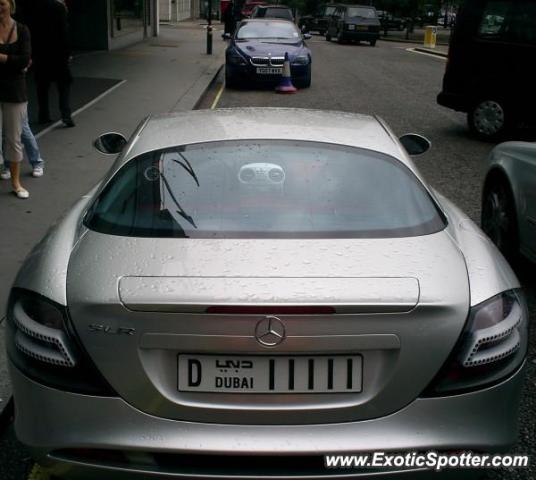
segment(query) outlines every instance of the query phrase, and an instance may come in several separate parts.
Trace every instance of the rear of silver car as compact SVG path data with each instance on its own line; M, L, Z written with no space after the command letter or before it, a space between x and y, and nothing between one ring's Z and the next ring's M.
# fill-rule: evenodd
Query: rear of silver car
M326 469L322 455L349 452L499 451L516 441L517 402L522 382L521 368L526 350L526 311L515 281L497 281L498 288L472 289L477 254L484 239L474 237L464 256L462 238L470 229L457 219L452 226L413 173L384 154L329 144L253 140L150 150L125 164L96 197L85 199L41 243L27 261L12 292L8 316L8 348L15 394L17 436L53 474L75 478L350 478L376 478L377 474L399 478L400 468ZM49 298L47 280L66 283L65 300ZM421 468L406 469L409 478L428 473ZM67 261L60 254L69 243L71 252Z

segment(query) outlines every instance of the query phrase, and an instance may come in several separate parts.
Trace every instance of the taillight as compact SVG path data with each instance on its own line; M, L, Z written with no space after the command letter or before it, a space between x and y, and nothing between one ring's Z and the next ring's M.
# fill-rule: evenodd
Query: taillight
M466 325L452 353L440 372L425 392L425 396L458 392L483 387L497 382L511 374L520 367L526 355L528 342L528 311L523 293L519 290L511 290L500 294L472 308Z
M115 395L112 389L97 370L85 352L71 326L66 308L36 293L21 289L13 289L8 303L6 344L9 356L14 365L27 376L40 383L70 391L89 394L108 395Z
M76 353L65 331L64 316L62 311L52 304L37 298L33 298L29 295L22 295L14 304L10 316L16 329L14 340L16 348L26 355L39 361L63 367L74 368L76 364Z

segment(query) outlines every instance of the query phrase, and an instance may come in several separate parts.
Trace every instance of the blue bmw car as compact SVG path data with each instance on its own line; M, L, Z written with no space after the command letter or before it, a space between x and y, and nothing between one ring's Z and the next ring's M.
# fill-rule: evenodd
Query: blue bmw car
M293 22L276 19L248 19L241 22L235 32L226 51L225 78L227 87L233 88L246 84L275 84L280 80L286 52L289 56L292 79L295 86L299 88L308 88L311 83L311 53L304 40L310 38L310 35L303 35Z

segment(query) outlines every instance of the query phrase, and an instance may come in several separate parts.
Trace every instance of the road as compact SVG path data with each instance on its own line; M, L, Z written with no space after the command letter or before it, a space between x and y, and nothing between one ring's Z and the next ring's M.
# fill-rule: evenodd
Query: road
M407 50L411 45L380 41L375 48L365 45L341 45L327 42L317 35L309 43L313 53L313 81L310 89L300 91L294 95L277 95L271 90L225 90L218 101L217 107L259 106L312 108L350 111L382 116L397 134L412 132L423 134L433 142L433 148L429 153L415 160L420 170L433 187L452 199L478 223L483 162L493 145L475 140L467 132L464 115L439 107L435 102L445 67L445 59L415 53ZM519 442L515 449L516 453L536 453L536 421L533 413L536 409L536 348L535 329L532 328L525 390L523 396ZM17 444L10 427L0 439L0 478L7 480L22 480L31 467L31 462L25 450ZM536 279L530 279L529 272L535 265L521 265L517 270L528 295L532 324L536 319ZM490 479L529 480L536 478L536 465L527 469L495 472L489 474ZM207 108L212 104L219 87L217 82L200 105Z

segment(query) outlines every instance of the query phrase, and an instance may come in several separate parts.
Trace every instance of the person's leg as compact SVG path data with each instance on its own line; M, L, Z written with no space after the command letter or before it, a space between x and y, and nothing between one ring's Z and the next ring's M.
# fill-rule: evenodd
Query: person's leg
M75 125L71 117L70 96L71 79L69 77L65 78L61 78L57 81L57 85L59 101L59 106L61 114L62 120L66 127L74 127Z
M48 123L52 120L50 119L49 102L49 94L50 80L44 76L36 74L35 81L36 85L36 89L38 104L38 119L39 123Z
M26 154L31 165L34 170L34 174L36 169L41 169L41 175L37 176L42 176L42 170L44 166L44 162L41 157L39 148L37 142L29 124L29 120L27 112L24 117L24 121L22 127L22 134L21 138Z
M3 151L4 137L2 127L2 105L0 102L0 178L5 179L9 178L6 172L8 172L7 168L5 164L5 160L3 155Z
M10 103L6 102L2 104L2 113L3 121L2 125L5 136L5 157L9 164L11 179L13 190L19 198L28 198L29 194L22 186L20 180L20 164L23 158L23 148L21 140L22 128L27 107L27 103Z

